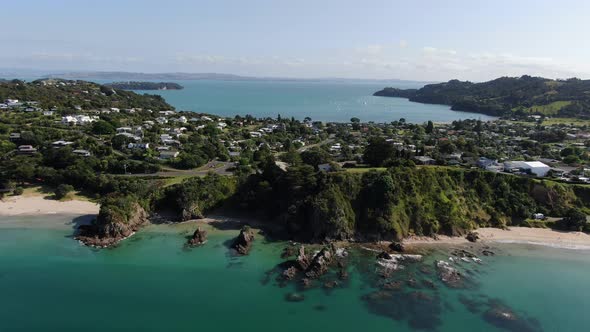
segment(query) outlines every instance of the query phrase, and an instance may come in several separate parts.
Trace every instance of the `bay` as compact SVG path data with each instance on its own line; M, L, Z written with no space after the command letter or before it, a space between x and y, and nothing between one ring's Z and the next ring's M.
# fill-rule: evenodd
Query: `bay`
M283 117L293 117L299 120L309 117L316 121L333 122L348 122L353 117L358 117L364 122L388 123L403 118L412 123L423 123L430 120L434 122L449 122L462 119L480 119L485 122L496 118L476 113L452 111L449 106L415 103L403 98L377 97L371 94L388 86L400 88L420 88L424 84L411 82L331 81L326 80L316 81L250 80L238 81L208 80L194 80L192 81L173 81L185 87L181 90L134 91L140 93L158 94L178 110L191 111L229 117L248 114L258 118L269 117L276 118L279 114ZM105 83L109 81L97 80L98 83Z
M210 233L209 240L203 247L190 249L184 247L185 238L197 225L191 224L150 226L113 249L99 250L83 246L71 238L73 217L55 215L39 217L13 217L0 219L0 331L64 331L71 330L102 331L108 330L177 331L199 329L221 331L237 330L246 331L323 331L327 330L346 331L413 331L417 329L409 320L421 319L427 323L433 323L435 331L505 331L486 322L480 313L473 313L459 300L462 296L472 298L498 299L520 316L537 322L540 326L530 331L584 331L590 322L585 312L590 305L590 291L586 281L590 271L590 257L587 252L516 244L498 244L495 257L483 257L484 264L470 266L476 286L465 290L450 289L437 282L437 290L423 292L439 298L434 315L420 311L433 309L427 306L414 308L398 320L379 314L370 309L363 297L376 290L367 278L374 266L374 254L366 252L352 254L349 281L331 291L318 288L303 292L305 300L301 302L286 302L285 295L298 290L292 284L282 288L266 273L281 262L280 254L286 243L266 241L259 234L249 257L235 257L230 255L227 245L236 234L237 230L220 230L205 225ZM445 259L445 249L438 249L428 255L422 265L431 267L435 259Z

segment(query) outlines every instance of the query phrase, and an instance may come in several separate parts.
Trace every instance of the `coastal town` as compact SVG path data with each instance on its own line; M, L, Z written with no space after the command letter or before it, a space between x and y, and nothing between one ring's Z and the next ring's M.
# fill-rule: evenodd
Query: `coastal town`
M62 155L113 161L104 169L104 173L136 175L205 175L209 170L228 175L239 171L252 172L263 155L273 154L277 164L285 171L294 154L299 153L317 169L323 171L365 171L377 167L387 167L405 160L417 165L439 167L479 168L492 172L500 172L523 177L549 178L561 182L582 184L590 183L590 121L555 119L533 115L522 121L503 119L487 122L475 120L454 121L450 123L435 123L413 124L401 119L387 123L366 123L355 117L349 123L335 123L314 121L310 117L300 120L279 117L259 119L249 116L237 116L229 118L170 109L157 110L138 108L85 108L79 105L71 107L41 107L39 101L7 98L0 105L0 152L5 160L27 156L45 155L58 149ZM32 84L76 87L77 81L41 80ZM83 85L76 94L88 94ZM371 145L379 147L376 155L372 152Z

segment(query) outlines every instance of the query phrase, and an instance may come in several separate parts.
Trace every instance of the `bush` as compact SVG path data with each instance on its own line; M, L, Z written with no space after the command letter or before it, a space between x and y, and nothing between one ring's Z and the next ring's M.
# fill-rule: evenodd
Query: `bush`
M54 191L56 199L61 199L65 198L68 194L74 190L73 186L66 184L60 184Z
M25 190L21 187L16 187L13 191L13 195L18 196L22 195L24 191Z

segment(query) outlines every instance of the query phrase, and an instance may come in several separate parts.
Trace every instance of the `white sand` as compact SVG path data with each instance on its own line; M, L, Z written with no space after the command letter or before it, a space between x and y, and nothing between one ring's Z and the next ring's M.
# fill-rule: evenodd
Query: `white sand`
M16 216L62 214L91 215L96 215L99 211L99 205L88 201L75 200L65 201L59 201L45 198L42 196L9 196L0 201L0 216Z
M564 232L548 229L520 227L511 227L507 230L493 228L483 228L477 229L481 242L514 243L532 244L556 247L578 249L590 249L590 235L580 232ZM459 244L469 242L463 237L454 237L440 236L439 240L423 237L415 237L404 240L405 244L435 244L439 243L450 244Z

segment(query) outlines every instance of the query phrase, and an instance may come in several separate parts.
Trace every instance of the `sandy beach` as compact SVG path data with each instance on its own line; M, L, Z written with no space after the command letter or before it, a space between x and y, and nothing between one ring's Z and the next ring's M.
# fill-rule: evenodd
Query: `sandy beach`
M90 215L96 215L99 211L99 205L93 202L78 200L60 201L48 199L41 195L34 195L30 196L27 195L23 196L9 196L0 201L0 216L25 216L40 215L63 214Z
M506 230L494 228L480 228L476 230L480 237L480 242L513 243L531 244L555 247L577 249L590 249L590 235L580 232L565 232L539 228L515 227L510 227ZM420 244L463 244L469 242L463 237L456 237L440 236L437 240L427 237L412 237L404 240L404 243L409 245Z

